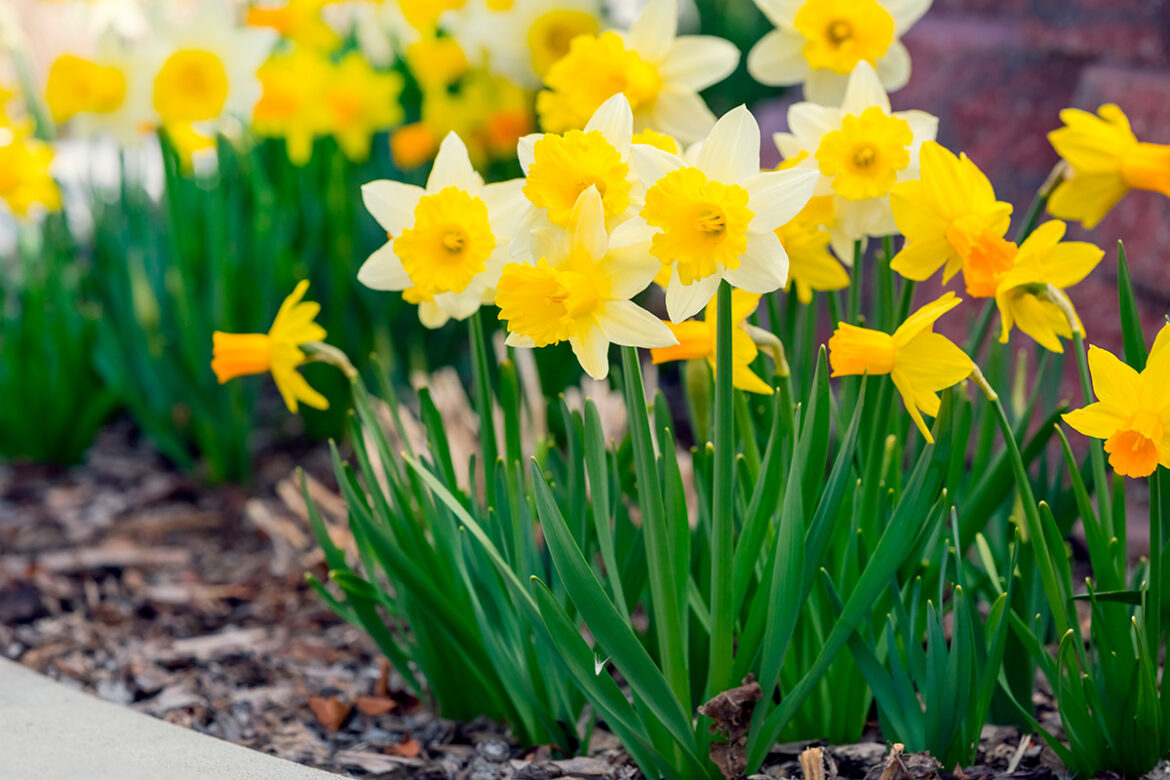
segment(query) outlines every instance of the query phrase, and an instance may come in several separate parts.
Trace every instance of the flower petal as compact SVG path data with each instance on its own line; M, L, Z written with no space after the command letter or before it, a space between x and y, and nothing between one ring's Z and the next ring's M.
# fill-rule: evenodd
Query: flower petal
M724 183L740 183L759 173L760 137L759 128L755 118L745 106L740 105L719 119L703 143L695 164L711 178Z
M809 76L810 68L803 52L805 41L802 35L792 30L777 29L768 33L755 44L749 52L747 59L747 68L749 73L756 81L768 86L786 86L803 82Z
M669 327L654 315L630 301L607 301L597 315L598 324L608 340L617 344L642 348L656 348L677 345L679 341Z
M796 168L787 170L758 173L743 183L750 195L749 208L755 213L748 229L756 233L769 232L787 223L807 205L820 179L820 172L805 168Z
M591 186L580 194L574 207L571 234L571 248L582 250L589 259L599 260L605 256L608 244L608 237L602 200L596 186Z
M681 86L689 90L699 91L719 82L734 72L738 64L740 55L739 49L731 42L715 36L692 35L677 38L658 68L659 74L666 83L676 87Z
M688 165L681 157L651 146L643 144L635 144L632 148L631 166L636 176L649 187L664 176L672 171Z
M678 0L649 0L625 35L625 39L630 48L634 49L644 59L653 63L659 62L666 56L677 33L678 21Z
M891 113L891 108L888 95L873 67L867 61L860 61L849 76L841 107L846 114L859 115L867 108L874 106L878 107L887 114Z
M596 111L586 125L585 132L600 131L603 137L615 147L624 160L629 154L633 129L633 114L629 103L624 93L619 92L606 100Z
M582 367L592 378L599 380L607 378L609 368L608 354L610 343L600 328L595 327L583 331L570 339L570 344Z
M363 185L361 189L364 204L385 231L392 236L396 236L413 223L413 212L420 198L424 193L422 188L400 182L387 180L376 180Z
M447 186L455 186L476 195L483 184L483 178L473 169L466 146L458 135L452 131L442 141L426 186L427 192L436 192Z
M930 7L932 0L883 0L883 5L893 18L895 23L895 34L900 36L921 18Z
M672 322L679 323L693 316L702 309L716 292L721 279L720 274L713 274L698 280L688 286L682 284L678 277L677 266L672 271L672 275L666 291L666 303L668 315Z
M789 266L788 255L776 234L769 232L749 235L747 245L738 268L725 271L724 278L733 286L752 293L763 294L782 288L787 281Z
M805 81L803 89L805 100L823 106L841 106L848 86L848 77L829 69L812 69Z
M392 246L392 242L387 242L370 256L362 265L357 276L359 282L372 289L387 291L401 291L411 286L412 282Z
M894 92L904 87L909 80L911 72L911 61L909 51L900 41L895 40L890 46L884 56L876 61L876 71L881 83L887 92Z
M702 139L711 129L716 121L714 115L699 95L692 91L662 91L656 100L647 122L642 123L651 128L675 137L682 143L691 143Z

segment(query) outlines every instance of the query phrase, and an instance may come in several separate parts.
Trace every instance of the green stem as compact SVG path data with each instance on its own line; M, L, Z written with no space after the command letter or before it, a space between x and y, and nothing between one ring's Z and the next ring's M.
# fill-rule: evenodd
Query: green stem
M474 312L470 318L470 339L472 347L473 371L476 408L480 423L480 435L482 463L484 474L485 495L488 507L495 506L495 482L493 473L497 458L497 443L494 419L494 405L490 382L488 355L489 346L482 319L482 308Z
M849 290L849 304L848 309L849 323L856 325L861 315L861 292L863 276L862 261L862 241L858 240L854 242L852 278Z
M732 558L734 543L734 423L733 414L731 286L723 281L718 289L716 345L714 449L714 472L712 498L711 565L710 613L712 624L710 639L710 670L707 694L714 695L731 687L734 619Z
M881 266L876 278L877 296L878 302L875 306L875 315L880 311L881 319L881 326L891 331L896 327L894 306L893 279L893 273L890 268L890 264L895 252L894 236L888 235L883 237L883 248Z
M967 353L973 360L977 359L990 326L992 316L996 308L994 298L985 302L974 327L966 349Z
M1038 190L1033 198L1017 233L1015 239L1017 244L1022 243L1031 235L1046 207L1052 193L1063 178L1062 171L1062 164L1058 164L1052 171Z
M1156 470L1148 479L1150 494L1149 525L1150 545L1147 603L1144 628L1150 657L1156 663L1160 656L1162 616L1164 605L1162 559L1163 537L1163 528L1161 520L1161 506L1166 497L1161 492L1160 468Z

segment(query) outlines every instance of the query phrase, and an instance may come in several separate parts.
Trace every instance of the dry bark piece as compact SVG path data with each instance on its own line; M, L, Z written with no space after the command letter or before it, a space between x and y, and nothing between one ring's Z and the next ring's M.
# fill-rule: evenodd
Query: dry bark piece
M340 729L352 710L352 705L333 696L329 697L313 696L308 699L309 705L322 727L329 731L336 731Z
M396 701L387 697L375 696L357 696L355 702L357 709L364 714L375 717L387 714L397 708L398 704Z
M838 774L836 765L829 753L825 748L818 746L810 746L801 753L799 760L804 780L835 780Z
M895 742L883 765L872 768L864 780L939 780L940 762L928 753L917 753L907 754L903 744Z
M406 758L417 758L421 752L421 743L416 739L410 737L397 744L385 748L384 752L388 755L396 756Z
M749 673L741 685L718 694L698 708L699 713L713 720L709 730L713 734L726 736L727 742L712 742L709 749L711 758L725 778L731 779L742 776L746 770L746 738L755 704L762 698L762 688Z

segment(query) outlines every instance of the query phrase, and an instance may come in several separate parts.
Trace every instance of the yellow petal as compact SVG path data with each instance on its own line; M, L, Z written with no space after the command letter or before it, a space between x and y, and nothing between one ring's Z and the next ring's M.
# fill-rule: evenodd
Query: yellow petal
M1136 410L1139 398L1139 373L1108 351L1096 346L1090 346L1088 352L1088 360L1094 393L1098 400L1108 404L1113 407L1128 410Z
M1063 415L1062 420L1075 430L1084 435L1100 439L1106 439L1125 423L1125 419L1117 415L1113 408L1105 404L1098 402Z
M899 346L904 345L920 333L932 327L935 321L944 314L961 303L962 299L958 298L953 292L947 292L935 300L923 306L908 318L893 334L894 343Z

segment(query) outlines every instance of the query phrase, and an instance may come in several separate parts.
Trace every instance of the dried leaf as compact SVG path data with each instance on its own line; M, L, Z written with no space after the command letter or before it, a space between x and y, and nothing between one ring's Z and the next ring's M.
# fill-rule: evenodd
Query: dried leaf
M726 736L727 742L711 742L708 755L726 779L741 777L746 769L746 737L755 705L762 697L762 688L749 673L742 685L719 694L698 708L699 713L713 719L709 730L713 734Z
M375 696L358 696L355 701L357 709L364 714L372 716L380 716L388 713L395 709L398 705L396 701L387 697Z
M385 748L385 754L406 758L417 758L421 751L421 743L416 739L412 738L408 738L403 741L395 745Z
M335 697L321 697L315 696L309 698L308 703L322 727L329 731L335 731L339 730L352 710L352 705Z

